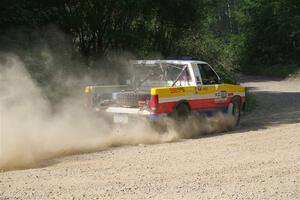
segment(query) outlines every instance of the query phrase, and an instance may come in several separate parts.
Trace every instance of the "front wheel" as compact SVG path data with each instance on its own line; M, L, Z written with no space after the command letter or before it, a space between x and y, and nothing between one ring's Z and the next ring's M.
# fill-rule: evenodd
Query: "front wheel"
M241 107L240 100L237 98L235 98L232 103L232 113L231 113L234 118L234 122L235 124L233 125L238 126L240 122L241 111Z

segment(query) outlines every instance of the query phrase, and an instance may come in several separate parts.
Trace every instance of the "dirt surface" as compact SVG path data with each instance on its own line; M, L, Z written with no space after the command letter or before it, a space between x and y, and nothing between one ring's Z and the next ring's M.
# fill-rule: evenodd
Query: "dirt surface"
M253 92L256 93L258 106L254 112L243 116L240 128L236 131L223 134L217 134L197 139L184 140L174 143L151 145L142 145L113 148L95 153L77 155L55 159L45 162L42 166L32 169L4 172L0 173L0 199L153 199L300 199L300 81L291 81L269 80L262 78L246 77L244 85L251 87Z

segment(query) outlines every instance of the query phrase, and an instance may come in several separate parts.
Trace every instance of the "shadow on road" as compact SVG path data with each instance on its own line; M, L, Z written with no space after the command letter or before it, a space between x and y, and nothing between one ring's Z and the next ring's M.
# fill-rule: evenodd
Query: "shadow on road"
M277 126L284 124L300 123L300 93L292 92L275 92L261 91L257 91L252 93L254 93L257 99L257 108L251 113L243 117L241 125L241 129L237 132L244 132L252 130L267 129L265 128Z

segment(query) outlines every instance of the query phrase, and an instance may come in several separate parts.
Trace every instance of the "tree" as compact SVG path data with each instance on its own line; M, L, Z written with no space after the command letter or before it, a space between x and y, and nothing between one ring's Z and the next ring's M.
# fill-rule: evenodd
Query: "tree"
M266 0L244 0L242 5L241 12L242 19L241 22L243 28L246 35L246 50L247 56L246 62L256 64L266 64L270 65L282 63L299 63L300 43L300 1L294 0L274 0L270 1Z

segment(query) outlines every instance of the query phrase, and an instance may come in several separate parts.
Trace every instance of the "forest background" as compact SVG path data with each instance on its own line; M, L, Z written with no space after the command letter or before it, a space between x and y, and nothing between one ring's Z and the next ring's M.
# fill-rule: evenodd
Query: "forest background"
M247 74L277 76L285 78L289 76L296 76L300 69L300 0L150 0L17 0L2 0L0 4L0 49L1 55L13 54L18 56L36 82L43 87L51 86L50 90L56 91L60 84L52 84L58 77L90 75L95 83L107 83L111 80L97 80L98 75L115 72L122 73L121 63L126 59L153 59L188 56L197 59L209 62L221 75L227 81L232 81L232 75L236 72ZM4 62L2 56L0 62Z

